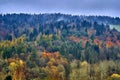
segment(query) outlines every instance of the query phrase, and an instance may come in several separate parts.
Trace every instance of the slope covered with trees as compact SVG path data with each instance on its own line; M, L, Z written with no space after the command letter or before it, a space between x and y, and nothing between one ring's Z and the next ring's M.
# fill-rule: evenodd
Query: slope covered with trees
M0 17L0 79L5 80L29 80L33 79L38 80L90 80L109 80L120 79L120 44L120 32L114 28L110 29L110 25L120 25L120 18L118 17L115 18L106 16L77 16L61 14L57 13L59 14L33 14L35 15L27 14L4 14L6 15L1 14Z

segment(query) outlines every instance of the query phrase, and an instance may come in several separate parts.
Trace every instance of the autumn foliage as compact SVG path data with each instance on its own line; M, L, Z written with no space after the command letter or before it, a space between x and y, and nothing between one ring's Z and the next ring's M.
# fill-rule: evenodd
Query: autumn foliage
M68 63L67 62L64 58L60 57L60 56L59 52L49 53L51 52L43 52L41 56L42 57L47 60L48 60L47 63L46 67L42 68L44 70L48 72L48 74L47 79L50 80L66 80L65 74L66 75L64 71L65 71L65 67Z
M18 58L14 59L11 58L7 59L7 61L8 65L9 63L8 69L10 70L9 74L12 76L12 80L24 80L25 78L25 73L26 63L22 60Z

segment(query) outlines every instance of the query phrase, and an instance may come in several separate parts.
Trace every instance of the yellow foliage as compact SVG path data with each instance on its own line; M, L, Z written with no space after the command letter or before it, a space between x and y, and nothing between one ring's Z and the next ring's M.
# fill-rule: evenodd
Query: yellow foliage
M19 43L24 43L22 42L26 39L25 38L23 35L22 37L15 39L11 41L5 40L6 41L1 41L0 43L0 47L4 46L5 48L10 46L11 47L17 45Z
M17 59L9 63L9 68L11 72L10 72L13 79L14 80L23 80L24 79L25 65L24 61L19 59Z
M51 58L50 61L54 63L55 62L56 62L54 58Z
M11 62L9 66L9 69L13 71L13 70L17 69L17 65L18 66L15 62Z
M19 60L20 65L23 65L25 63L21 60Z
M118 74L112 74L111 77L114 78L120 78L120 75Z
M85 66L88 65L87 61L83 61L81 64L81 66Z

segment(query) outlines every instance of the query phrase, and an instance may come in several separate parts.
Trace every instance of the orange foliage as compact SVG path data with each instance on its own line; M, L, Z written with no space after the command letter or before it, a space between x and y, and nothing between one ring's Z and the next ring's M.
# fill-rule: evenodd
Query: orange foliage
M60 58L59 52L55 52L54 55L55 56L53 57Z
M59 52L49 53L51 52L46 52L44 51L41 56L42 57L48 60L46 67L43 68L43 70L47 71L49 74L47 78L47 80L65 80L64 66L67 65L67 62L64 58L60 57L60 56Z
M49 53L51 52L45 52L45 50L42 54L42 57L45 58L50 58L48 59L53 58L58 58L59 60L60 57L59 52Z
M112 38L108 37L106 39L106 43L105 43L107 48L110 48L115 45L114 44L112 41Z
M107 48L111 48L114 44L110 41L106 41L106 46Z

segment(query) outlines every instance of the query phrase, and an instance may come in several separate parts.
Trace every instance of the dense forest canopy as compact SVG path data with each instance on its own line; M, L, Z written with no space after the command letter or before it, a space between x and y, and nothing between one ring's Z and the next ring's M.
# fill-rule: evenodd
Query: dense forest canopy
M25 33L26 34L28 30L30 32L28 32L29 34L32 29L37 32L38 29L38 33L41 32L39 33L48 34L54 34L56 33L56 29L61 31L62 30L65 28L68 30L69 30L75 27L78 30L83 27L85 28L89 27L93 27L95 22L97 26L97 24L104 25L120 25L120 18L118 17L115 18L106 16L81 16L67 15L58 13L58 14L29 14L0 14L0 28L1 30L0 35L0 39L6 39L7 36L10 37L9 34L10 32L10 34L14 34L15 37L18 37Z
M118 17L100 16L83 16L69 15L57 13L55 14L0 14L0 74L0 78L4 80L29 80L33 79L38 80L119 80L120 78L120 33L118 29L119 29L120 23L120 18Z

